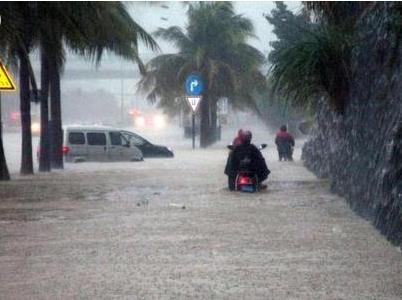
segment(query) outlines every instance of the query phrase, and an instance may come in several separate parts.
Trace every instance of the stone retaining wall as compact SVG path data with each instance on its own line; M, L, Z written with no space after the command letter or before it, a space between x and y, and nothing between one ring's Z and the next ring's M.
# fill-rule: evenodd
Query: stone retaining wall
M306 166L320 177L329 178L332 183L332 190L345 197L355 211L367 218L388 238L396 244L402 244L402 95L401 51L400 42L402 29L395 27L395 22L402 19L399 10L391 3L381 3L359 23L358 35L363 44L354 54L353 77L351 83L350 100L343 115L336 114L329 107L325 98L321 99L314 126L309 141L304 145L302 157Z

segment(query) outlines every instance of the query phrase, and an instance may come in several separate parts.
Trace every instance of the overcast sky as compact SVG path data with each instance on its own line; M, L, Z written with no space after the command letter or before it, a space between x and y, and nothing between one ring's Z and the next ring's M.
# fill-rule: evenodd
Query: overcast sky
M134 2L128 3L128 7L133 19L143 27L149 33L156 31L159 27L166 28L170 26L176 26L185 27L187 22L187 18L186 14L187 6L181 2L162 2ZM248 2L242 1L240 2L234 2L236 13L241 14L248 18L252 21L255 28L255 35L259 38L248 41L267 56L270 48L269 42L277 39L272 32L272 28L262 15L268 13L276 6L274 2L263 1L257 2L258 1ZM87 90L94 90L107 87L109 91L117 95L120 93L123 85L121 80L116 79L114 80L89 80L83 85L78 81L65 81L63 86L67 89L81 88ZM131 62L124 61L114 55L104 55L101 65L97 70L100 72L105 72L109 69L117 69L134 70L138 71L137 66ZM96 69L96 66L80 57L74 56L67 59L66 69L85 68ZM140 42L140 57L144 62L161 53L157 53L145 48ZM137 79L130 80L126 79L124 82L124 92L133 93L136 89ZM163 53L171 53L176 51L172 45L162 40L157 41ZM296 13L300 10L300 2L285 2L290 10Z
M143 28L149 32L153 32L160 27L165 28L171 26L176 26L185 27L187 20L186 12L187 6L181 2L161 2L147 3L135 2L128 5L133 17ZM269 13L275 7L275 3L271 1L239 1L234 3L236 13L241 14L252 20L255 29L255 33L258 39L253 39L249 41L252 45L256 47L265 54L268 54L270 41L275 40L275 36L272 32L272 28L263 16L264 13ZM174 48L169 44L163 41L157 40L163 52L174 52ZM285 2L289 9L296 13L300 10L300 2ZM152 55L148 50L141 46L141 52L145 55L147 61L148 55Z
M126 2L133 19L149 33L155 32L159 27L166 28L172 26L179 26L183 28L187 25L187 17L186 13L187 7L183 2L177 1L158 1L154 2ZM234 6L237 14L242 14L251 20L254 26L256 38L248 42L257 48L267 56L270 49L269 42L277 39L272 32L272 27L262 15L269 13L275 6L275 2L271 1L234 1ZM140 56L145 63L151 58L159 54L147 49L140 41ZM90 62L86 61L82 58L75 56L67 60L67 67L77 64L95 67ZM176 51L172 44L159 39L157 41L163 53L171 53ZM101 67L121 61L122 60L114 55L104 55L102 62ZM286 1L285 2L289 9L295 13L300 11L301 5L299 1L290 2ZM123 68L132 68L131 64L121 63Z

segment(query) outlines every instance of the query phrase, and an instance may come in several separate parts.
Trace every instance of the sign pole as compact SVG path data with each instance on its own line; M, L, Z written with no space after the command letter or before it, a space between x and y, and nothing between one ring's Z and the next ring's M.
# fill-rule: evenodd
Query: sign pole
M1 111L1 90L3 90L14 91L16 88L11 77L4 66L0 60L0 139L2 136L3 124L1 116L2 112ZM0 18L0 24L1 22L1 16Z
M1 104L2 104L1 101L1 90L0 93L0 140L2 139L2 135L3 131L2 133L3 127L2 117L2 113Z
M192 112L192 149L195 149L195 112Z
M194 74L190 74L186 79L185 84L185 89L187 97L186 98L191 107L192 111L192 149L195 149L195 113L197 109L198 105L202 98L201 94L203 90L204 84L202 77L199 75Z
M9 172L7 166L5 156L3 144L3 138L2 136L3 132L3 128L1 106L1 90L4 90L13 91L16 89L12 79L7 72L7 71L3 65L0 60L0 153L1 157L2 165L0 165L0 180L9 180L10 178ZM0 19L0 24L1 22L1 17Z

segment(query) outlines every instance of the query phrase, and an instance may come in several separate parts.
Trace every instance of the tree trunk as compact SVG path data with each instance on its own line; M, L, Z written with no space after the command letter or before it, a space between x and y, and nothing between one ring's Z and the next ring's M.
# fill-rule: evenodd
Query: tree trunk
M61 107L60 80L60 69L55 59L51 59L50 87L51 103L51 123L52 127L51 134L51 142L52 146L51 149L52 153L51 158L51 164L52 168L59 169L64 169L62 148L63 146L63 134L62 130Z
M4 150L3 146L2 133L0 133L0 181L10 180L10 177L9 172L7 166Z
M218 139L217 117L217 101L213 100L211 100L210 103L210 144L211 144L215 143Z
M33 174L32 146L31 123L31 116L30 111L31 107L30 100L30 80L28 63L27 56L21 50L19 53L20 68L19 72L20 88L20 110L21 116L22 138L22 146L21 167L20 172L22 175L26 175Z
M217 102L215 101L210 101L210 114L211 124L211 128L216 128L217 126Z
M202 148L206 148L209 144L209 129L210 125L209 114L209 104L207 95L205 94L202 99L200 104L200 147Z
M10 180L10 177L6 161L3 145L2 134L2 122L1 103L1 93L0 95L0 181Z
M50 172L50 150L49 127L49 111L48 106L49 84L49 60L44 50L42 48L41 53L41 86L40 115L41 119L40 121L41 125L40 140L39 167L39 171L44 172Z

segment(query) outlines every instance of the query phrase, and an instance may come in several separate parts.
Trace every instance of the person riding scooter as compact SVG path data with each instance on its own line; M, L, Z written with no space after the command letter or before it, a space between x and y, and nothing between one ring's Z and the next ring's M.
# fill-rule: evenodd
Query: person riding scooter
M234 147L232 151L229 156L225 169L225 173L228 177L228 183L230 191L235 189L235 180L238 173L241 169L243 160L249 160L248 165L248 170L256 175L260 184L260 188L265 188L266 186L261 184L268 176L270 172L266 164L265 160L260 151L255 145L251 144L252 134L249 130L242 132L241 139L241 144Z

